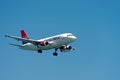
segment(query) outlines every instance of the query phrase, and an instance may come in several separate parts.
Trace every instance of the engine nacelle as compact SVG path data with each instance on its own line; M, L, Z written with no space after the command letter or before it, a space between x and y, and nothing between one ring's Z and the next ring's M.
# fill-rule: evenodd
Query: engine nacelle
M45 46L49 45L49 43L45 41L41 41L39 42L40 46Z
M71 46L67 46L65 45L61 47L60 50L62 52L67 52L71 51L72 47Z

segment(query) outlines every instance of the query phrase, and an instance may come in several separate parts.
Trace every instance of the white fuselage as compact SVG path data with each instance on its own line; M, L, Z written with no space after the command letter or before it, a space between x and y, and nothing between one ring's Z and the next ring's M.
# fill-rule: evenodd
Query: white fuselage
M27 43L23 45L24 46L19 48L23 49L28 50L46 50L55 48L59 48L63 45L67 45L72 42L76 40L76 38L73 34L69 33L66 33L62 34L50 37L38 40L36 41L45 41L49 42L49 46L45 45L47 46L36 45L31 43Z

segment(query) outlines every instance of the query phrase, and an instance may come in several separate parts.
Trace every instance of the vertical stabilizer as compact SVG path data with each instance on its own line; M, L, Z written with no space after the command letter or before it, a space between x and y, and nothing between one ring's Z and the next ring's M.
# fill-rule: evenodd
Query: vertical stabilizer
M30 39L29 38L25 31L23 30L21 30L21 37L26 39ZM23 45L24 44L28 42L22 41Z

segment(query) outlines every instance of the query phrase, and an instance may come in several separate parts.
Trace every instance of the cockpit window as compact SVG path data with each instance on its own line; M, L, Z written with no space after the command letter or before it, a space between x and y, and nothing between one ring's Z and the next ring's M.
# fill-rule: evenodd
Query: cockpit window
M67 36L74 36L72 34L68 34Z

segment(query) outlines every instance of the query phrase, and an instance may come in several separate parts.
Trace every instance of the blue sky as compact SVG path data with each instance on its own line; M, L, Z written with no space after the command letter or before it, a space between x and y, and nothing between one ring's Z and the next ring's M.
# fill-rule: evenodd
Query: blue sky
M1 38L0 39L1 44L0 63L0 80L66 80L120 80L120 5L120 1L118 0L61 0L60 1L54 0L18 0L20 1L12 0L0 0L0 34ZM8 45L12 43L22 44L12 39L4 38L4 34L9 34L13 35L20 36L20 29L25 29L31 39L38 39L65 32L70 32L77 36L76 42L70 44L77 49L74 52L64 53L59 52L59 57L53 57L52 54L55 50L45 51L44 50L43 54L38 54L34 51L27 51L21 50L16 47Z

